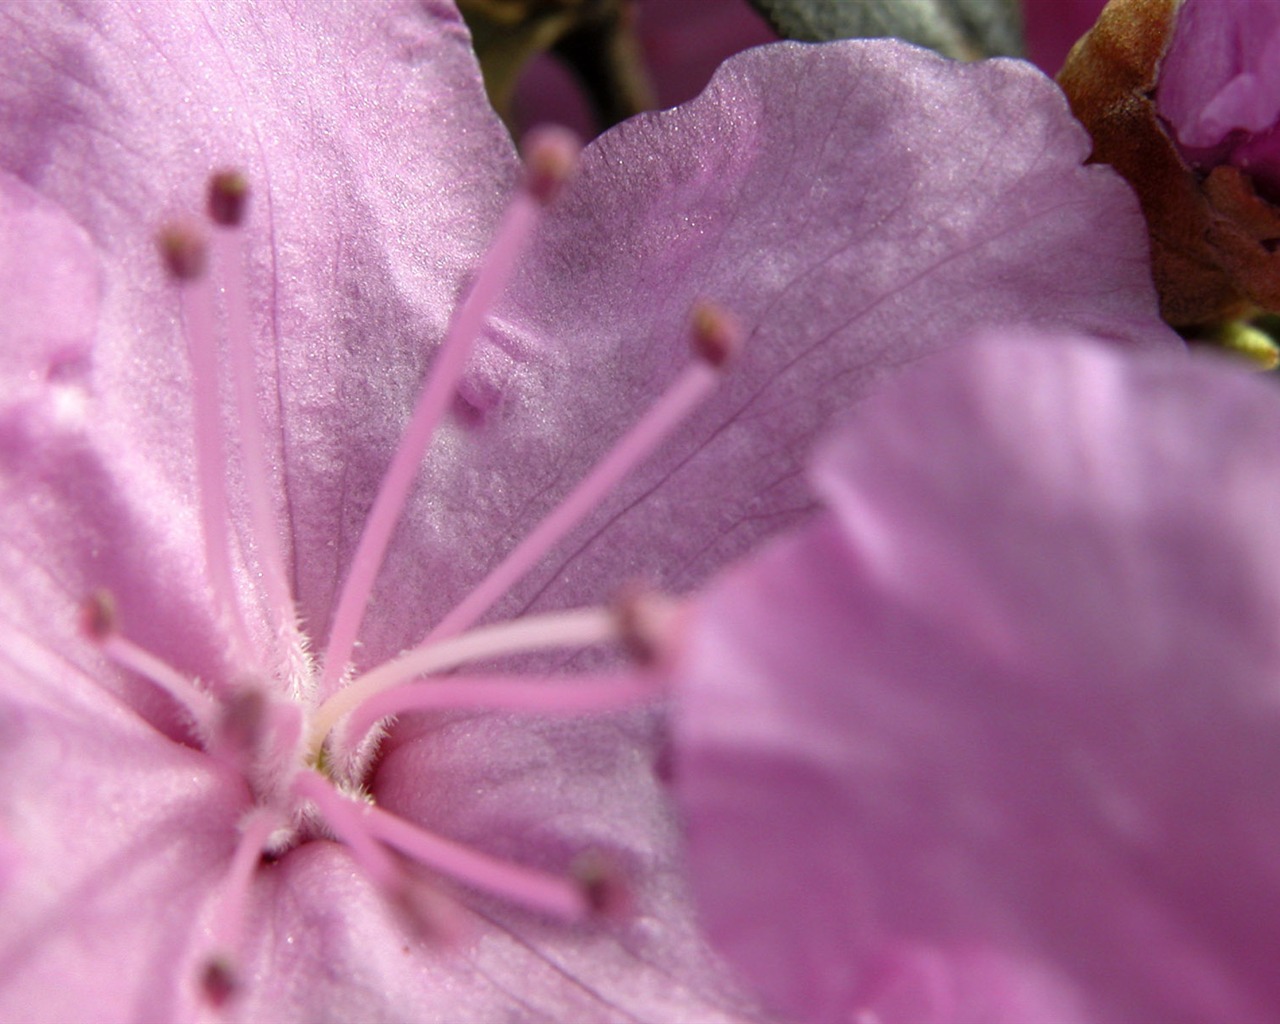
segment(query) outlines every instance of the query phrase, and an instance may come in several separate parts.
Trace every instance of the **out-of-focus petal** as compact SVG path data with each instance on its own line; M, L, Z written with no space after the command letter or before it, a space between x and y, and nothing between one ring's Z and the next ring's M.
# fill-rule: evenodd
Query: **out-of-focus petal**
M1269 951L1280 941L1280 875L1273 852L1280 829L1280 688L1277 684L1280 541L1258 519L1280 499L1280 408L1268 388L1231 370L1153 356L1127 361L1092 344L1061 338L1053 345L999 339L939 357L872 400L824 446L814 465L815 486L830 507L813 524L731 571L696 603L682 670L676 786L689 820L696 891L715 939L776 1004L811 1021L847 1018L882 1001L883 960L901 957L926 977L933 962L942 980L934 1007L973 1007L960 996L985 969L1007 979L985 1020L1269 1019L1280 1000ZM919 1016L908 1001L896 1020L974 1020L967 1012Z

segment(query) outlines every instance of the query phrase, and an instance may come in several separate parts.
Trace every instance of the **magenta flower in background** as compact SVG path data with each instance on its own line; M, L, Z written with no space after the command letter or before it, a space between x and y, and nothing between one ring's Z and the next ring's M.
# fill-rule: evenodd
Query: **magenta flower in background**
M1021 6L1027 57L1051 76L1057 73L1075 42L1088 31L1105 5L1106 0L1023 0Z
M1280 5L1249 0L1185 0L1178 10L1172 39L1161 63L1155 104L1189 163L1203 170L1225 163L1241 168L1274 199L1280 197Z
M1122 357L1090 341L1002 335L930 359L868 401L820 447L810 477L826 508L806 526L727 572L695 602L674 676L678 691L676 790L689 821L694 888L714 939L775 1006L803 1021L876 1019L884 1024L1274 1020L1280 1007L1273 952L1280 943L1280 879L1274 850L1280 833L1280 541L1264 521L1280 500L1280 407L1270 386L1225 367L1165 356Z
M1111 0L1088 35L1073 50L1058 78L1076 115L1094 137L1092 159L1112 166L1129 180L1138 196L1149 224L1153 273L1166 321L1188 332L1211 336L1249 352L1251 336L1233 326L1262 312L1280 312L1280 257L1275 248L1280 232L1280 176L1275 129L1280 113L1280 84L1275 57L1280 53L1280 11L1275 4L1228 0ZM1274 361L1274 346L1262 345L1261 354Z
M751 47L777 41L777 34L747 0L632 0L634 29L657 108L666 108L688 101L700 93L724 59ZM548 54L535 58L523 74L515 96L515 114L519 123L526 126L547 122L568 125L588 137L598 131L587 99L582 93L569 70Z
M1049 82L1012 61L965 68L897 43L780 46L742 56L689 107L628 122L586 150L578 178L540 223L460 377L369 597L342 611L339 595L424 379L442 380L439 355L460 298L490 283L510 226L519 165L492 112L452 4L377 5L10 6L0 11L0 285L6 311L0 337L0 501L0 836L7 861L0 943L0 1016L13 1019L184 1018L234 985L232 1012L247 1019L722 1019L748 1012L704 949L684 895L675 823L653 765L659 752L651 716L627 713L589 722L419 712L402 715L376 750L310 742L344 667L359 679L458 615L459 604L689 366L687 321L700 297L731 308L747 334L744 354L675 440L630 474L545 561L494 594L494 621L603 603L632 578L684 590L812 508L798 467L821 425L892 371L984 324L1012 322L1089 331L1136 347L1178 344L1155 319L1137 211L1109 171L1079 166L1088 146ZM175 258L205 229L215 235L212 277L175 285L154 253L158 231L200 208L211 169L240 167L253 192L245 229L184 228L168 237ZM463 903L441 902L433 877L388 856L407 826L421 826L525 872L506 892L485 873ZM626 921L566 924L582 894L564 881L581 852L596 851L625 872L634 907ZM530 676L618 663L595 651L506 664ZM458 930L452 944L426 942L412 924L434 907ZM102 588L115 597L119 630L104 602L91 603L91 637L78 626L85 599ZM236 314L237 245L249 266L245 317ZM380 810L354 810L342 793L367 795ZM363 614L354 647L334 639Z

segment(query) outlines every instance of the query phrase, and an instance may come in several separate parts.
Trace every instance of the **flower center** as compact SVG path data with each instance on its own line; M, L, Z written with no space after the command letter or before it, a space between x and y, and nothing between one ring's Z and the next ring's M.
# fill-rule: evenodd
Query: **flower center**
M445 931L450 899L418 871L422 867L537 911L572 921L615 904L619 881L591 855L562 876L499 860L424 829L377 806L365 789L387 719L408 711L452 708L491 709L549 715L588 714L633 706L662 696L654 674L641 665L623 673L549 680L465 672L468 664L549 648L618 644L632 651L654 651L668 634L669 606L654 595L632 596L610 608L583 608L475 627L488 610L575 526L713 390L740 337L730 318L709 305L694 312L689 333L697 358L545 519L411 650L362 674L353 671L352 656L379 570L426 451L452 399L473 347L539 219L571 173L577 148L560 132L544 132L527 141L525 181L509 207L440 348L369 514L340 593L319 668L298 625L273 509L254 370L242 226L247 209L248 183L234 171L213 175L209 197L211 232L203 223L172 226L159 237L162 256L177 285L191 366L200 518L210 593L238 671L231 678L195 680L128 640L111 593L94 594L84 605L84 630L120 668L147 678L187 710L197 745L244 780L246 808L194 980L204 1001L219 1006L239 992L245 925L256 873L263 862L313 838L337 839L390 902L423 931ZM228 466L220 388L219 334L225 342L250 539L247 552L232 546L229 523ZM252 618L246 594L264 598L272 619L266 643Z

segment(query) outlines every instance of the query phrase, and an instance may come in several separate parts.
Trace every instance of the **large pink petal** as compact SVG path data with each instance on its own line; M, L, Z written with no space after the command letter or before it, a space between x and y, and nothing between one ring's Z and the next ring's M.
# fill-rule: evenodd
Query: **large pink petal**
M622 578L641 574L675 590L694 586L721 564L802 515L811 503L800 473L813 439L826 422L902 367L980 325L1017 323L1082 330L1135 347L1180 344L1155 317L1144 224L1129 190L1105 168L1081 166L1090 145L1055 86L1025 63L1005 60L965 66L893 41L762 47L728 60L704 95L685 107L633 119L588 147L577 183L555 211L472 376L484 417L472 429L470 449L487 474L442 538L484 562L492 532L476 529L475 510L514 533L596 459L602 447L688 359L685 322L692 303L705 296L737 314L747 334L745 352L708 408L506 604L508 610L577 593L603 600Z
M689 818L696 889L714 937L770 998L806 1019L829 1020L877 1007L887 1020L1266 1020L1280 1005L1272 952L1280 941L1280 876L1274 852L1280 829L1280 690L1277 686L1280 542L1259 518L1280 501L1280 410L1269 388L1230 369L1151 357L1127 361L1091 343L995 341L939 357L865 405L822 449L813 473L830 512L730 573L698 602L682 669L677 786ZM886 987L896 974L934 981L930 987Z

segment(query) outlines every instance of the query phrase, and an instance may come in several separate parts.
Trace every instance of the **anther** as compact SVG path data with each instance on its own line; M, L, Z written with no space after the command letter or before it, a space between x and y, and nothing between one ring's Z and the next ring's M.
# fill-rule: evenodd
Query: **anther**
M246 686L238 689L222 703L215 734L218 747L238 761L248 762L253 760L261 749L266 731L268 706L266 694L256 686Z
M223 956L214 956L207 961L201 971L199 984L201 993L205 1001L215 1009L223 1009L239 991L240 985L236 971L228 959Z
M207 200L207 212L210 219L216 224L223 227L238 227L243 221L246 212L249 193L248 179L239 171L232 169L217 171L210 178Z
M690 326L691 343L703 358L690 364L574 488L473 590L435 625L426 639L441 640L467 629L536 564L589 513L696 408L715 390L723 376L720 368L741 345L741 334L730 315L711 304L701 304L693 310Z
M185 282L198 279L205 273L208 262L208 251L207 242L202 232L193 225L186 223L172 223L162 228L157 237L158 250L167 270L174 279Z
M109 591L99 589L91 594L81 605L81 626L86 635L95 642L102 643L116 632L118 625L118 613L115 599Z
M108 590L96 590L81 604L80 623L85 635L99 647L104 655L118 666L149 680L163 689L186 708L201 729L212 720L218 705L215 699L161 659L126 639L119 631L119 618L114 597Z
M621 591L615 599L613 610L617 618L619 635L624 647L635 662L648 668L659 663L675 646L675 635L680 606L679 602L661 593L639 586L632 586Z
M624 874L613 859L599 851L591 850L579 856L572 865L572 876L579 886L590 912L595 916L612 919L620 919L630 916L634 906L634 898L631 886L627 884Z
M691 314L691 343L696 355L712 366L718 368L725 366L740 351L742 344L742 330L735 318L718 306L708 301L702 301L696 304Z
M554 200L575 171L581 148L580 140L569 130L559 126L543 125L530 131L522 141L522 154L524 158L526 177L525 187L531 195L544 205Z

